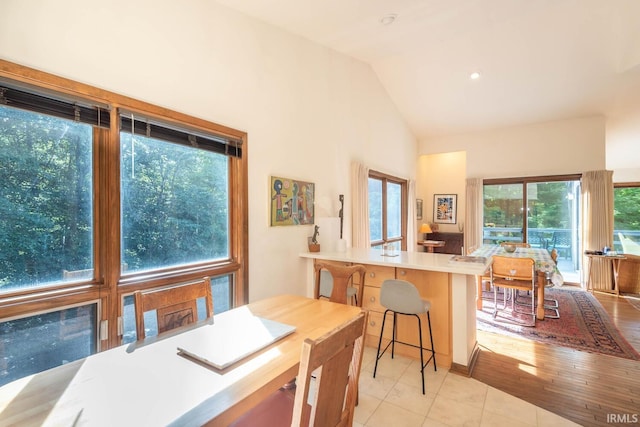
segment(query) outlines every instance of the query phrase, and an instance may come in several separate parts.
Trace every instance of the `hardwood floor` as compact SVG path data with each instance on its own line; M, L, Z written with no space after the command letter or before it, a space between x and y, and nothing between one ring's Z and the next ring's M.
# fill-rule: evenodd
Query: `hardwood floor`
M481 350L471 377L585 426L640 425L640 362L615 357L582 352L562 347L555 347L523 339L516 339L500 335L478 331L478 342ZM640 312L623 298L605 294L595 293L596 298L601 302L627 340L640 352Z

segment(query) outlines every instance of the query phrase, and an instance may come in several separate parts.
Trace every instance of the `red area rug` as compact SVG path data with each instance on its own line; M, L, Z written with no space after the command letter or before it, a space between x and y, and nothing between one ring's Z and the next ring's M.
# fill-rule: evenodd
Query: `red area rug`
M551 319L547 318L543 321L537 321L535 327L528 327L516 324L512 321L511 303L507 301L507 310L498 312L498 317L493 319L493 293L484 292L483 311L477 311L477 326L480 330L534 340L542 343L567 347L582 351L597 353L635 360L640 360L640 354L627 342L596 298L588 292L573 290L573 291L549 288L545 293L545 298L557 299L560 307L560 319ZM516 313L515 317L521 320L526 319L526 315ZM498 295L498 307L502 308L502 296ZM521 302L528 299L521 297L517 300ZM520 306L519 311L527 308Z

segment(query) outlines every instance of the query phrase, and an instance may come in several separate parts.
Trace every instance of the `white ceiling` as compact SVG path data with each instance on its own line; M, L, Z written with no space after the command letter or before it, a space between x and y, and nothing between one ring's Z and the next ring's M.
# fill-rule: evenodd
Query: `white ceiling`
M435 135L467 132L600 114L609 115L640 105L640 0L217 0L222 4L366 62L370 64L416 136L422 138ZM395 22L386 26L379 23L382 17L392 13L397 15ZM474 71L480 71L481 78L472 82L468 76Z

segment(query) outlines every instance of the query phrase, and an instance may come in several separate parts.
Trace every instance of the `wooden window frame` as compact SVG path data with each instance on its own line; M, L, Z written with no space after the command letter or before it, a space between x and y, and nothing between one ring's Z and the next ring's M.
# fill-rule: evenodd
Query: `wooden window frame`
M483 179L483 186L488 185L515 184L522 184L523 190L523 201L527 201L527 184L532 183L563 181L581 181L582 175L580 174L569 174L565 175L538 176L526 177L501 178L495 179ZM525 206L522 219L523 223L523 238L525 241L528 234L528 230L527 211Z
M382 241L371 241L371 246L377 246L388 243L400 242L401 247L400 250L407 251L407 204L408 199L407 190L408 186L406 180L397 177L372 170L370 170L368 177L372 179L382 180L382 202L383 206L382 215ZM387 214L386 210L387 200L387 183L393 183L401 186L401 234L400 238L395 238L389 239L387 232Z
M99 343L99 351L119 345L121 340L117 328L121 315L121 298L138 289L146 289L208 276L213 278L220 275L232 274L233 302L235 306L248 303L248 205L247 134L241 131L71 80L0 59L0 78L27 87L105 106L110 109L111 129L94 128L94 267L93 278L49 287L10 291L0 295L1 319L28 316L41 311L100 299L98 333L100 322L106 320L109 326L107 339ZM121 269L120 238L120 169L119 114L121 110L131 111L177 126L222 136L240 142L242 149L242 157L229 157L229 205L230 256L228 260L196 264L181 268L168 268L153 274L131 274L123 278Z

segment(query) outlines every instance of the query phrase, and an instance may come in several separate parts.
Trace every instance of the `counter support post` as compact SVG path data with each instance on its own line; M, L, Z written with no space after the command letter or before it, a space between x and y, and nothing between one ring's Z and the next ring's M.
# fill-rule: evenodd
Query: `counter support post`
M470 375L478 350L476 328L476 277L472 275L457 274L451 273L452 308L452 370L468 375Z

